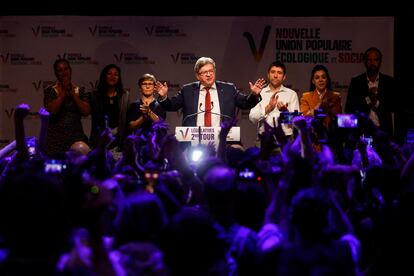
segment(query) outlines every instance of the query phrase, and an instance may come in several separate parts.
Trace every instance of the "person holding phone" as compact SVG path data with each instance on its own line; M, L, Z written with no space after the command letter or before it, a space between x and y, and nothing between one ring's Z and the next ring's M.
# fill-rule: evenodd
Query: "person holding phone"
M122 144L128 133L126 117L128 105L129 105L129 91L125 90L123 86L120 67L114 64L109 64L103 68L100 74L98 85L96 90L92 92L91 105L92 124L89 142L92 148L96 147L100 136L104 129L110 128L115 139L109 146L109 149L113 149L113 153L120 152Z
M329 129L337 114L342 113L341 95L339 92L333 91L331 80L328 70L324 65L317 65L312 68L310 83L310 89L308 92L304 92L300 100L300 110L304 116L321 117L324 126Z
M250 110L249 116L249 120L258 126L258 135L262 134L264 131L264 121L266 121L269 125L274 126L274 121L277 125L277 120L282 112L293 112L299 110L299 103L297 94L295 91L284 86L283 83L286 79L286 65L279 61L275 61L268 66L267 73L268 85L263 88L260 94L262 98L262 101L258 103L255 107ZM282 127L285 135L289 136L293 134L293 126L290 124L283 124Z

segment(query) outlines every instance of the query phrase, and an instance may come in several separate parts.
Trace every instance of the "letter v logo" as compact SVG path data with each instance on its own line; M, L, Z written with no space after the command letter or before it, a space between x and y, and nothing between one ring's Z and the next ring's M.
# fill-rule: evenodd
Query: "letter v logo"
M5 109L5 112L8 118L11 119L12 117L14 112L14 108L9 109L11 110L7 109Z
M182 136L184 140L187 138L187 133L188 135L189 128L187 128L184 134L183 130L180 130Z
M36 38L39 34L40 32L40 26L37 26L37 28L32 27L31 30L32 28L32 32Z
M180 53L176 53L175 55L173 54L170 55L172 59L174 64L176 64L180 56Z
M117 63L121 63L123 59L123 53L118 54L120 55L114 54L115 60L116 58Z
M57 57L58 55L58 59L66 59L66 55L68 54L64 53L63 55L58 54Z
M1 59L1 61L4 63L2 64L6 64L9 59L9 54L5 55L4 57L4 55L0 55Z
M98 81L97 79L95 82L91 81L90 80L89 84L92 90L96 90L97 89Z
M36 91L39 91L41 86L42 82L40 79L38 82L32 82L33 85Z
M4 56L5 55L0 55L1 59L3 64L6 64L8 61L9 57L9 53L8 53Z
M95 36L97 29L97 25L96 25L92 28L93 27L88 27L89 30L92 36Z
M271 27L270 25L267 25L264 29L261 39L259 50L257 50L252 34L249 32L245 32L244 31L243 36L245 36L248 41L250 48L254 58L258 63L262 58L268 38L270 33Z
M149 35L147 36L152 36L154 28L153 24L151 27L145 27L146 33Z

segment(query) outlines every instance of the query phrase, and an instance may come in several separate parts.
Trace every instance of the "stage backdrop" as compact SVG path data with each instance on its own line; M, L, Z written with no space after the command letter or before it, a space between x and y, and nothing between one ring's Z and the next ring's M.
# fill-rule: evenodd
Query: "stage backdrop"
M72 65L74 82L91 90L95 88L100 71L106 64L115 63L121 67L124 86L131 92L132 100L139 98L137 80L143 73L152 73L162 82L166 81L170 88L169 96L174 95L182 85L195 80L193 66L198 57L209 56L217 62L217 79L232 82L242 91L248 92L248 82L266 76L267 65L278 59L287 64L287 77L285 85L297 91L299 96L309 88L311 68L316 64L322 64L328 67L336 90L340 91L344 102L351 77L363 72L362 53L370 46L380 47L384 55L382 69L384 73L393 75L393 37L394 21L393 17L212 17L198 16L168 17L116 16L2 16L0 20L0 109L0 139L13 140L14 136L13 116L16 104L29 103L32 112L37 112L43 104L43 89L55 80L52 64L59 57L68 59ZM242 142L247 146L255 145L256 127L248 119L248 111L239 113ZM27 135L39 135L39 120L34 113L26 121ZM170 134L180 123L180 113L170 112L166 121L170 124ZM85 133L90 134L90 117L83 119Z

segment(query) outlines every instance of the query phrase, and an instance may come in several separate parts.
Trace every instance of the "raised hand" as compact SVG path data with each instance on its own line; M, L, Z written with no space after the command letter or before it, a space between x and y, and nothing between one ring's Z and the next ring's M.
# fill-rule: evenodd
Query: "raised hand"
M157 91L161 98L163 98L167 96L168 92L168 87L167 82L162 83L159 81L157 81L155 85L155 90Z
M147 119L149 114L150 110L149 106L144 104L145 105L140 105L140 111L141 111L144 118Z
M266 84L266 80L262 78L258 78L255 83L249 82L250 88L253 94L258 95L259 95L261 91Z
M283 103L282 101L278 101L276 105L276 106L279 110L280 111L288 111L288 103Z
M278 97L277 93L274 93L271 97L268 104L265 108L265 114L268 114L273 111L276 106L278 102Z

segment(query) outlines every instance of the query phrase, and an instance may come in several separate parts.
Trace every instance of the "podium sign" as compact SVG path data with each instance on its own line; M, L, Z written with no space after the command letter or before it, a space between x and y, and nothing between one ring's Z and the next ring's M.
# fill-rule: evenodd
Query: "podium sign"
M217 147L219 140L219 134L221 130L221 127L185 127L183 126L175 128L175 136L178 141L183 142L190 142L194 145L198 145L200 141L203 144L207 144L213 141ZM240 127L232 127L225 141L240 141Z

